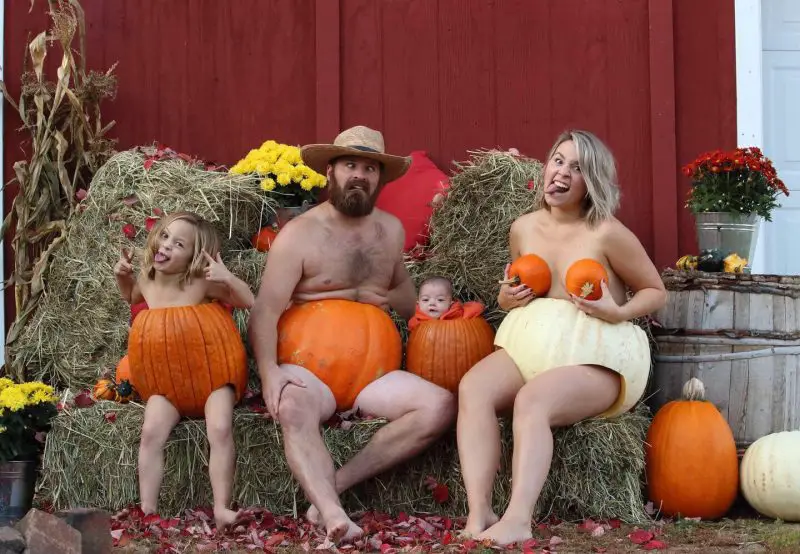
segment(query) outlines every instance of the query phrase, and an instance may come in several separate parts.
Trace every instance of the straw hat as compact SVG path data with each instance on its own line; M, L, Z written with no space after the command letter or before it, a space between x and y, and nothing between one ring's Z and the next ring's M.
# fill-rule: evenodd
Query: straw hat
M364 126L356 126L340 132L332 144L312 144L303 146L300 151L303 163L318 173L325 175L327 166L332 159L342 156L356 156L369 158L379 161L382 165L380 183L386 183L394 180L405 174L411 163L411 158L386 154L382 133Z

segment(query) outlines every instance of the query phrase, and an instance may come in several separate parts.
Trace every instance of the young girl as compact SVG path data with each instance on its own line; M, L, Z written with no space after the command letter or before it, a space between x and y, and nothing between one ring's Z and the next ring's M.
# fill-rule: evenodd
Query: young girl
M150 396L141 395L146 403L139 455L139 477L141 508L145 514L155 513L163 474L163 449L170 433L181 417L176 405L175 388L164 384L165 379L148 376L141 359L147 356L150 343L154 351L165 340L164 332L153 338L142 315L167 318L189 307L220 308L210 302L219 301L240 308L251 308L255 298L247 284L230 273L223 263L219 252L221 242L215 230L207 221L190 212L177 212L161 219L152 229L147 239L142 267L138 276L134 275L131 254L124 249L114 271L121 295L132 305L145 301L148 309L133 321L131 336L138 332L138 349L131 341L129 349L132 385L146 385ZM236 521L239 514L230 509L235 463L235 453L232 432L233 407L241 396L247 377L244 347L235 326L213 326L206 321L209 331L201 333L205 342L217 344L221 339L227 344L243 345L234 355L237 375L233 383L213 383L208 374L215 369L206 367L187 367L196 395L206 387L204 413L210 448L209 471L213 494L215 521L220 530ZM172 359L158 360L158 376L169 376L184 370L188 357L177 356ZM170 332L180 333L180 326L173 317L169 326ZM199 316L195 325L204 326L203 317Z

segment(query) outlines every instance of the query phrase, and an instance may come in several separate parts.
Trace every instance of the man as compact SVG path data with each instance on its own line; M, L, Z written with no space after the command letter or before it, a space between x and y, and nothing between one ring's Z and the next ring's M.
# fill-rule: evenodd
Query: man
M278 323L288 304L291 310L304 303L330 299L347 299L367 310L381 309L387 321L390 307L407 321L415 314L416 290L403 262L404 229L396 217L374 208L376 198L386 183L403 176L410 164L410 158L385 154L382 134L361 125L341 132L332 145L314 144L300 149L304 163L319 173L327 175L330 199L287 223L270 248L260 290L250 316L249 336L258 366L265 403L271 415L281 424L288 464L312 505L308 513L309 519L325 526L328 538L335 542L354 540L363 533L342 508L338 495L357 483L382 472L424 450L450 426L455 416L455 402L452 393L408 372L388 369L388 373L366 385L357 395L353 407L389 421L356 456L334 473L333 463L321 437L320 425L334 414L338 401L327 384L306 367L277 362ZM399 339L390 346L400 348Z

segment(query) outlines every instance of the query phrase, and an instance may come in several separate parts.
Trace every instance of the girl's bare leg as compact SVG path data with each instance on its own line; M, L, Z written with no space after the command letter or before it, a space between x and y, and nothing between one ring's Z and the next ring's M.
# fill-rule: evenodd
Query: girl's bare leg
M219 531L236 522L241 513L230 509L235 471L235 449L232 430L233 424L233 409L235 402L234 390L229 385L213 391L206 402L205 408L206 424L210 450L209 467L209 472L212 489L214 506L213 510L216 524Z
M145 514L156 513L159 493L163 476L164 456L163 450L166 442L173 428L179 421L180 417L176 409L164 396L154 395L149 398L146 405L138 458L140 498L141 508Z

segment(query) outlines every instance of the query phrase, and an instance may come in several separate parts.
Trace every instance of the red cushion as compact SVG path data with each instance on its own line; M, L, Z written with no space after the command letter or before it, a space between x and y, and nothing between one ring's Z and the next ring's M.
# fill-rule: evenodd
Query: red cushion
M438 168L427 156L426 151L418 150L411 152L412 162L410 167L406 174L400 178L387 184L378 197L376 207L394 215L402 222L406 235L404 249L407 253L417 244L426 244L428 236L428 225L432 212L432 208L430 204L437 192L441 192L446 187L447 175Z

